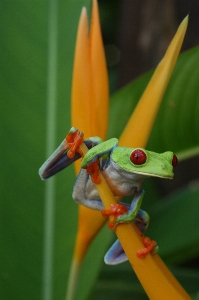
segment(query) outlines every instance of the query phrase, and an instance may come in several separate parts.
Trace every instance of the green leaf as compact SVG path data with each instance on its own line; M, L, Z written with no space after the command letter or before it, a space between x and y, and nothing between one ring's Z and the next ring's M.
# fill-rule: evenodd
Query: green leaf
M72 199L71 195L75 178L73 167L59 174L53 179L43 183L38 176L38 170L50 153L61 143L70 127L70 95L74 49L79 16L83 5L90 6L90 0L80 1L57 0L45 1L33 0L2 0L0 14L1 24L1 69L0 78L2 111L1 116L1 197L0 235L1 245L0 249L1 263L1 283L0 298L5 300L16 299L65 299L66 289L77 226L77 205ZM105 230L96 240L87 259L91 259L93 263L89 263L89 274L87 271L88 263L83 265L82 274L86 274L86 284L81 284L85 279L85 275L80 281L81 290L77 294L78 299L84 299L89 292L100 266L106 244L105 240L109 230ZM97 249L101 249L101 253L95 255Z
M154 203L150 210L151 222L146 234L157 241L160 248L160 255L167 263L183 263L197 256L199 252L199 232L196 228L198 223L199 199L199 183L193 183L181 190L158 202Z

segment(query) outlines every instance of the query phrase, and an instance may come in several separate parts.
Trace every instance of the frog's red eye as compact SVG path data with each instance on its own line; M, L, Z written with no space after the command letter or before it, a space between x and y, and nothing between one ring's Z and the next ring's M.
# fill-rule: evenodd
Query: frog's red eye
M131 162L136 165L141 165L145 163L147 158L146 154L143 150L139 149L134 150L131 154L130 157Z
M178 159L176 155L174 155L172 161L172 166L175 167L177 165L178 161Z

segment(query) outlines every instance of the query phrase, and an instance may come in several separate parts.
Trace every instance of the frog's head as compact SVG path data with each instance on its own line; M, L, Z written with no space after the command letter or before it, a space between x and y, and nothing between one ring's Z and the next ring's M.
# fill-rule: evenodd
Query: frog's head
M168 151L160 154L146 150L142 148L132 148L118 147L113 150L111 157L114 162L123 170L130 173L141 174L139 175L158 177L172 179L174 175L173 173L173 169L177 164L177 158L173 152Z

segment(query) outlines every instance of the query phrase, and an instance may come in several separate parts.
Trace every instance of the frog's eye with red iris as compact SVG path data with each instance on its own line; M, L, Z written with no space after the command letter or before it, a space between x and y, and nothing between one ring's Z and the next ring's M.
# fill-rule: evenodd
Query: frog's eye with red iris
M177 165L178 161L178 159L176 155L174 155L172 161L172 166L175 167Z
M146 154L143 150L139 149L137 149L133 151L130 156L130 161L135 165L141 165L145 163L147 159L147 155Z

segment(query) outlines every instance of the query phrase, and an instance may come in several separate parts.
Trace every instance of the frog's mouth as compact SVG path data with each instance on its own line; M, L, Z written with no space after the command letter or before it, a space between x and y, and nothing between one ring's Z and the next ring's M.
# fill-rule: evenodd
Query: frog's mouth
M173 168L172 165L169 171L170 172L165 172L165 174L164 174L161 169L158 173L156 169L156 173L154 172L150 172L139 170L133 170L133 172L132 172L134 175L146 177L154 177L166 179L173 179L174 175L173 170Z
M167 168L164 167L163 163L162 165L161 163L158 169L156 165L156 168L154 169L150 172L141 166L137 169L133 169L133 170L127 166L116 164L113 160L112 163L113 164L115 169L124 177L129 178L127 177L132 178L132 176L135 176L136 179L136 176L138 180L145 177L154 177L166 179L173 179L174 175L173 171L173 167L171 163L171 162L168 161L167 164ZM165 168L165 172L164 173L164 168Z
M70 165L75 161L79 159L81 156L80 154L76 152L73 158L69 158L67 154L67 153L70 149L68 143L65 138L64 140L60 145L54 152L44 163L40 168L39 171L39 175L43 181L44 180L47 179L51 177L62 170ZM84 140L84 142L88 148L89 149L96 145L89 139L86 140Z
M136 174L147 177L154 177L166 179L173 179L174 175L173 173L169 174L165 174L165 175L160 173L160 174L149 173L145 172L134 171L134 174Z

